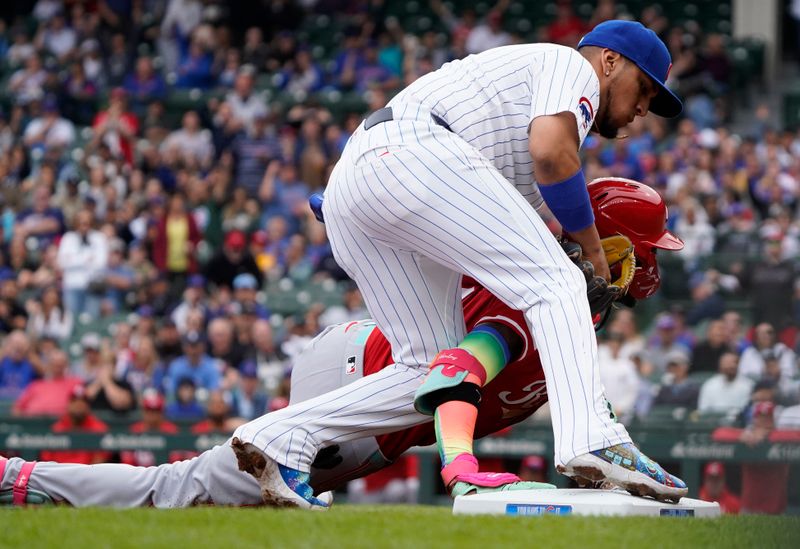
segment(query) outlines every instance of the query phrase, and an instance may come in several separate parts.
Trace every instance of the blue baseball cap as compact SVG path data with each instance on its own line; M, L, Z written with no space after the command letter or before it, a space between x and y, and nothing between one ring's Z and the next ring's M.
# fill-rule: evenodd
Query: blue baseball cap
M240 372L243 377L247 378L251 378L258 379L258 368L256 362L252 360L246 360L241 363L240 368Z
M203 275L199 274L192 274L188 279L187 285L192 288L205 288L205 279Z
M258 284L257 280L253 274L247 273L242 273L233 278L233 287L235 290L242 289L247 289L254 290L258 288Z
M610 49L628 58L653 80L658 88L658 93L651 101L649 110L660 117L671 118L678 116L682 110L682 101L664 85L672 65L671 56L666 46L654 32L638 22L621 20L612 20L601 23L582 38L577 47L594 46Z

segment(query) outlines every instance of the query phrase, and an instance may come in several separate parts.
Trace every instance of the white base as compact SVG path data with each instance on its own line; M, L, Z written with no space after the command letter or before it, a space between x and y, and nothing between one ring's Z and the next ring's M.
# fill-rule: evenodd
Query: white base
M456 497L453 508L453 514L486 514L523 516L554 515L652 516L717 517L721 515L719 504L684 497L678 504L661 503L652 499L633 496L621 490L562 489L527 490L468 495Z

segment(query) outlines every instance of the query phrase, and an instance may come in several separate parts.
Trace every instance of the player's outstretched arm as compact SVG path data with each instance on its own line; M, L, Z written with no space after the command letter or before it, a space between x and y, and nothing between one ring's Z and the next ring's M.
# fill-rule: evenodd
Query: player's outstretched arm
M0 455L0 507L4 502L6 494L13 490L20 495L14 498L14 503L41 503L49 501L68 504L76 507L97 506L125 508L149 506L160 508L175 508L212 503L217 505L246 506L259 505L263 503L260 487L255 479L239 471L229 440L223 444L206 451L195 458L154 467L136 467L120 464L89 465L48 462L26 462L16 457L7 461ZM26 464L29 468L26 473L23 468ZM25 483L19 484L21 477Z

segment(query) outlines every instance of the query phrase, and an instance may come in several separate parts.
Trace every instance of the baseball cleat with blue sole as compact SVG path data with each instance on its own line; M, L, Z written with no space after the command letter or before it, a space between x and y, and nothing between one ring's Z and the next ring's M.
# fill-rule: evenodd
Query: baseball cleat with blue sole
M265 504L278 507L295 507L312 510L327 510L332 503L332 492L326 492L314 497L313 489L308 482L310 475L284 466L276 462L250 443L244 443L234 436L231 445L237 457L239 470L249 473L258 481L262 494L262 498Z
M645 455L632 443L625 443L594 451L573 458L566 466L558 466L559 472L568 476L593 482L607 482L624 489L633 495L645 497L649 496L661 502L676 503L688 493L688 488L682 480L667 472L657 463Z

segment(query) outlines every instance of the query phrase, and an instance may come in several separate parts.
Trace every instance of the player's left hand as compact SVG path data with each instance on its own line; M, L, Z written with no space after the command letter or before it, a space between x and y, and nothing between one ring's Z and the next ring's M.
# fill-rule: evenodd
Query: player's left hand
M611 273L609 268L609 264L606 255L602 249L594 253L590 254L584 251L583 255L583 259L591 263L594 271L594 275L602 278L607 281L611 280Z
M624 298L628 287L632 279L635 268L635 261L633 253L633 246L628 238L619 236L608 237L601 240L604 254L604 260L609 267L619 265L619 275L612 282L608 282L605 277L597 275L593 263L587 259L583 253L579 244L568 240L561 240L562 248L567 255L579 268L583 274L587 283L587 297L589 301L592 316L603 315L611 306L615 302Z
M610 284L603 277L595 275L594 267L590 261L581 261L579 265L586 279L587 285L587 297L589 301L590 309L593 317L598 314L603 314L622 294L622 289L618 286Z

